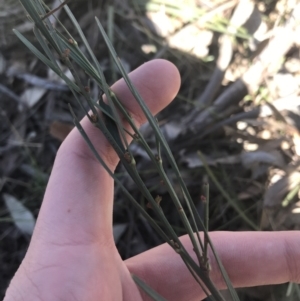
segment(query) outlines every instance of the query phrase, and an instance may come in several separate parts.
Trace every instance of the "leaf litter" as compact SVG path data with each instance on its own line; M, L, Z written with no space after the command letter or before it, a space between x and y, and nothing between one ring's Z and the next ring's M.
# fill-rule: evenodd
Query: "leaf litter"
M132 70L148 60L159 58L169 59L178 67L182 77L182 85L178 96L171 105L157 116L197 207L201 213L200 190L201 184L206 175L206 170L197 152L201 152L220 185L254 223L264 230L300 229L299 212L300 100L299 13L299 4L291 0L274 3L242 1L239 5L249 7L247 16L236 7L237 1L189 1L185 7L182 1L174 1L171 7L169 1L158 0L118 1L80 1L69 4L72 10L79 20L95 54L111 83L114 78L108 53L100 36L95 34L95 24L91 20L96 15L104 25L108 25L107 13L109 5L114 5L114 45L127 70ZM5 0L0 3L1 12L0 27L0 154L1 195L0 218L14 219L9 222L1 222L0 264L8 276L0 282L0 295L3 293L10 278L14 273L26 250L28 240L18 237L11 231L13 227L30 234L41 203L43 192L59 146L73 127L69 116L67 103L71 102L78 116L82 115L72 96L54 74L28 52L11 33L12 27L22 29L28 38L33 38L31 28L17 0ZM162 242L141 216L125 202L120 191L116 186L114 210L114 229L116 242L122 257L127 258ZM247 227L230 207L217 186L211 183L210 229L215 230L222 229L238 231ZM153 195L162 195L162 205L178 233L183 234L181 224L169 208L165 187L136 143L131 148L137 159L137 168L142 171L142 176ZM21 208L22 204L19 200L27 199L23 212L31 221L26 227L15 218L6 206L7 198ZM258 289L246 290L240 293L262 300L274 300L275 288L271 288L267 292ZM117 173L136 198L143 204L143 198L136 190L134 183L124 175L124 170L119 166ZM145 124L142 130L153 149L155 139ZM64 11L60 10L55 13L62 21L66 20ZM54 9L60 1L48 1ZM96 95L100 94L90 82L91 90ZM72 25L66 22L65 26L72 32ZM248 31L239 27L244 24ZM175 192L179 189L174 182ZM86 80L86 76L81 74L82 79Z

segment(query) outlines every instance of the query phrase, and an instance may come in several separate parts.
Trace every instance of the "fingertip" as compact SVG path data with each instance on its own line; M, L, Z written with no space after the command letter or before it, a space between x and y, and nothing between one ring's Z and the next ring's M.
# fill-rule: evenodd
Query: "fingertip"
M176 66L172 63L163 59L156 59L145 63L129 74L131 80L143 98L146 104L152 113L156 114L169 104L176 96L179 90L181 81L179 72ZM112 86L113 90L130 112L137 116L139 122L142 123L146 121L135 99L129 90L124 80L121 80Z
M157 59L150 62L152 68L149 68L150 70L152 69L153 75L157 77L156 82L157 92L156 90L157 95L155 95L157 99L163 102L165 101L167 102L165 105L169 104L176 96L180 88L181 80L179 71L175 65L169 61L162 59ZM164 93L161 92L164 90Z
M152 84L157 87L154 90L157 94L158 99L163 99L161 98L166 97L169 102L173 100L177 94L180 88L181 80L179 71L175 65L171 62L164 59L155 59L144 64L143 67L147 68L149 73L149 78L150 80L149 85Z

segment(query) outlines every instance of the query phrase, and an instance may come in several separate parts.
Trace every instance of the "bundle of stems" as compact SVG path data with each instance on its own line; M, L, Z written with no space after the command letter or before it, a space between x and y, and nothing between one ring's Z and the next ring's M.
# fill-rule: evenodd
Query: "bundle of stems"
M156 152L152 150L136 125L133 119L110 88L107 83L99 63L91 49L79 25L71 11L64 1L60 7L64 9L77 31L86 50L86 54L79 48L78 43L58 19L56 21L57 27L54 27L49 18L53 11L41 0L20 0L30 19L34 24L34 33L43 51L40 51L18 31L14 30L19 39L44 63L56 73L65 81L78 103L94 126L101 130L118 155L121 162L155 214L156 220L151 217L143 206L139 204L104 162L81 125L70 106L75 125L97 159L120 187L124 195L131 201L133 205L148 221L157 232L180 256L195 279L210 299L219 301L224 299L210 278L210 268L208 254L208 249L211 249L226 284L234 301L239 299L217 254L208 233L208 185L204 185L205 191L203 198L206 205L206 214L203 222L200 217L184 182L168 145L159 127L156 119L152 115L126 73L110 41L99 20L95 19L113 60L132 94L136 100L136 105L141 108L153 130L156 140ZM129 135L144 148L153 163L171 198L182 222L190 238L197 260L194 260L185 248L167 219L160 205L161 198L152 196L143 181L136 167L135 159L126 139L126 135ZM87 86L83 84L77 70L82 70L98 87L106 97L107 103L101 99L93 99ZM181 196L176 193L165 171L162 159L164 157L172 168L175 174L181 189ZM149 295L155 300L166 300L160 296L138 277L132 276L136 283ZM59 61L63 62L72 73L74 81L67 77L62 70ZM125 129L122 124L120 115L130 124L131 130ZM90 113L82 102L82 98L87 102ZM199 226L203 232L203 239L201 239L199 232ZM189 220L183 207L187 208L190 219Z

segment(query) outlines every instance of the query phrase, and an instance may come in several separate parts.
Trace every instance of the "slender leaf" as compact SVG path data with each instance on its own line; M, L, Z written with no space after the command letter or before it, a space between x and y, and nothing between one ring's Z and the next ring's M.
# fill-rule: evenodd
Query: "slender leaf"
M28 48L30 50L45 64L48 66L58 75L70 86L77 92L80 92L80 90L78 86L74 83L60 70L58 66L48 59L31 43L18 31L14 29L13 31L17 36Z
M256 230L259 230L258 226L251 220L250 220L235 202L233 202L231 198L228 194L223 188L219 182L216 178L211 170L208 165L204 157L200 151L198 151L198 154L201 160L202 161L206 171L209 176L214 183L227 201L238 213L243 220L252 228Z

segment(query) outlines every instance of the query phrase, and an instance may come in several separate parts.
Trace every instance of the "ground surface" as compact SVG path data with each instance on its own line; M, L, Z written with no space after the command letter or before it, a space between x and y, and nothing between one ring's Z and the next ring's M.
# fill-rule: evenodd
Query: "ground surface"
M129 71L154 58L164 58L173 62L181 72L182 82L181 90L174 102L159 115L159 122L170 144L195 203L202 215L202 209L200 185L207 178L209 182L211 199L210 214L210 230L251 230L251 227L231 205L236 203L257 228L263 230L300 230L300 203L299 198L300 176L300 26L295 20L300 20L300 14L295 1L257 1L254 6L251 2L244 1L236 10L237 1L206 1L128 0L90 1L71 1L70 6L77 18L110 83L121 76L112 66L109 55L94 21L94 15L98 16L106 29L110 30L114 45L125 67ZM18 29L36 44L30 25L17 0L3 0L0 4L0 227L0 299L24 255L30 238L31 226L24 220L37 217L49 175L59 146L72 127L72 120L67 103L73 104L78 115L82 115L67 87L20 43L10 30L14 27ZM120 253L124 259L139 253L163 242L151 228L121 195L117 186L114 211L115 236ZM247 289L240 292L242 300L300 300L296 295L297 287L293 286L290 295L286 285L281 286ZM149 188L168 199L166 193L152 167L139 149L135 148L138 165ZM167 207L167 202L161 204L179 235L184 231L175 211ZM145 202L121 167L117 172L138 201ZM26 207L25 213L16 218L12 212L21 204ZM57 13L68 29L73 29L62 10ZM154 139L145 126L144 133L148 140ZM53 8L59 6L59 1L46 1ZM200 159L198 150L203 154Z

